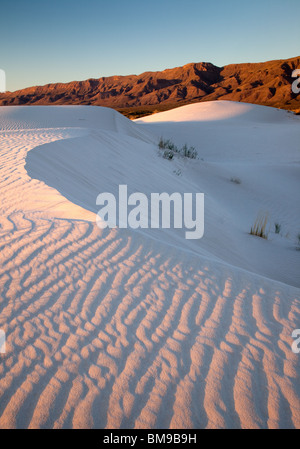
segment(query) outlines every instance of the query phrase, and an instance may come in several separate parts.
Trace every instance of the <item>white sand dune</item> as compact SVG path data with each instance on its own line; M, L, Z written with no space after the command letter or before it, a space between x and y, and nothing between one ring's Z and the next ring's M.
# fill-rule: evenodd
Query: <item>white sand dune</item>
M0 107L0 178L1 200L0 233L0 327L6 334L6 354L0 354L0 428L300 428L300 355L292 352L292 331L300 327L300 251L296 250L300 221L299 210L300 118L271 108L221 101L187 106L131 122L111 109L85 106L59 107ZM100 229L95 225L97 195L101 192L117 193L118 184L127 184L129 192L205 192L205 235L200 241L185 240L183 230L150 230ZM160 135L179 144L195 145L200 160L177 159L169 162L158 155L157 142ZM267 241L247 233L260 210L268 212L271 229ZM274 221L282 225L281 235L273 233ZM241 184L230 182L231 176L240 178Z

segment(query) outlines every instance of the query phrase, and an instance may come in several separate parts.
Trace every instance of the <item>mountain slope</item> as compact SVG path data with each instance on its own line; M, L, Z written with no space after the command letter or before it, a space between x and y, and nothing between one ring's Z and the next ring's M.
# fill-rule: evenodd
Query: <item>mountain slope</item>
M75 81L68 83L59 83L27 88L19 91L0 94L0 105L20 105L27 104L48 105L87 104L110 107L120 110L125 113L136 112L138 116L156 110L163 110L194 102L220 99L245 102L294 110L299 109L299 97L291 91L291 85L294 80L291 76L293 70L300 67L300 56L286 60L279 60L257 63L232 64L220 68L210 63L193 63L159 72L146 72L140 75L102 77L98 79L89 79L85 81Z

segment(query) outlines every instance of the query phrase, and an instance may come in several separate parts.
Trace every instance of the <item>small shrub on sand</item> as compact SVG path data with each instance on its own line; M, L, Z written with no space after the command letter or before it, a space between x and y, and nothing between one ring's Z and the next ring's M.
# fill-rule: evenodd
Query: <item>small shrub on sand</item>
M172 172L178 176L181 176L182 173L180 169L176 170L175 170Z
M174 153L170 150L165 150L163 154L163 158L165 159L172 160L174 156Z
M276 222L277 223L274 223L275 230L275 234L279 234L281 230L281 226L280 224Z
M237 184L241 184L241 182L240 178L236 177L231 177L230 181L233 183Z
M173 159L176 153L180 156L187 158L193 159L197 159L198 154L196 150L193 146L189 147L185 144L182 148L178 148L175 144L168 139L169 140L165 140L161 137L158 144L159 149L161 150L165 150L163 154L163 157L167 159Z

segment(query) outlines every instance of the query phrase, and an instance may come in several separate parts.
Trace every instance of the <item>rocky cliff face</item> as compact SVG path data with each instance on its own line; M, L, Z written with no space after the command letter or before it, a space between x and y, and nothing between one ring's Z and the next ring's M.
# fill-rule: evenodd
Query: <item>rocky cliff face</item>
M300 68L300 56L286 60L278 60L261 63L232 64L222 67L217 67L210 63L193 63L159 72L146 72L140 75L102 77L102 78L32 87L17 91L0 94L0 105L56 105L87 104L111 107L116 109L129 111L142 110L165 109L197 101L203 101L220 99L246 102L294 110L300 109L300 95L293 94L291 86L295 78L290 77L294 69Z

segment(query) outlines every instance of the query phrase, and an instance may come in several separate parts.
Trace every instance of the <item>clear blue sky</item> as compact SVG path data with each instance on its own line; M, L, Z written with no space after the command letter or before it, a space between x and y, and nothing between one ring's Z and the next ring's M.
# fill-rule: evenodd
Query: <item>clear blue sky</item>
M300 0L169 0L50 0L0 0L0 68L6 71L7 89L11 91L25 87L53 82L65 82L112 75L138 74L150 70L154 71L183 65L190 62L211 62L219 66L231 63L258 62L276 59L286 59L300 54Z

